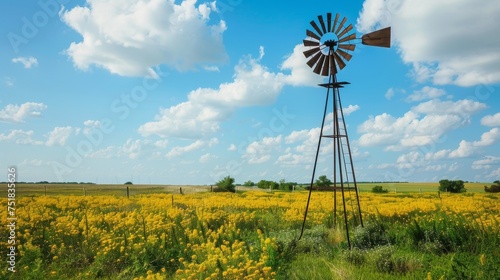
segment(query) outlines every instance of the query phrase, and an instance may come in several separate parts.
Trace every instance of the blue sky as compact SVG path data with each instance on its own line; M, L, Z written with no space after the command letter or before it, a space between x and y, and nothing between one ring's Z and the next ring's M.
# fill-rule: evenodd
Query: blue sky
M500 179L500 37L491 35L498 33L500 5L494 1L368 0L362 1L276 1L223 0L214 2L161 0L123 1L90 0L86 1L41 0L37 1L1 1L0 8L2 17L0 62L0 152L2 167L17 166L19 181L78 181L104 183L121 183L132 180L136 184L211 184L229 174L238 182L266 180L309 182L321 123L325 91L316 85L326 81L306 66L302 43L310 21L329 12L347 17L358 35L392 25L392 49L357 45L351 60L337 76L338 80L351 82L340 92L358 181L437 181L444 178L488 182ZM331 144L324 139L317 174L331 176Z

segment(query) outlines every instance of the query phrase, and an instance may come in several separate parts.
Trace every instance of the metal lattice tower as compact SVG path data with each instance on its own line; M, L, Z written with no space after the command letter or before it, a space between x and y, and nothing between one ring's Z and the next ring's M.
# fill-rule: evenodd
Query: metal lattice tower
M361 43L366 45L384 47L390 47L390 27L375 31L364 35L360 38L356 38L356 33L347 34L353 29L352 24L343 27L348 19L344 17L340 22L338 13L332 21L332 13L327 13L326 22L322 15L318 15L319 26L313 19L310 23L315 31L306 29L306 34L308 38L303 41L305 46L310 48L303 53L308 60L307 64L312 68L314 73L329 77L328 83L318 85L326 89L326 98L321 128L315 158L308 197L301 231L299 239L303 236L317 166L318 159L323 138L330 138L333 142L333 182L334 204L333 209L334 225L337 225L337 192L341 191L342 211L348 245L350 249L349 226L349 215L351 215L355 224L363 225L359 194L346 125L344 117L340 95L340 89L349 82L338 82L336 75L339 67L340 71L353 56L349 53L355 50L356 44L352 41L361 39ZM328 112L329 102L331 102L333 119L332 132L325 132L324 127ZM349 195L350 206L347 203L346 195ZM347 207L351 208L349 213Z

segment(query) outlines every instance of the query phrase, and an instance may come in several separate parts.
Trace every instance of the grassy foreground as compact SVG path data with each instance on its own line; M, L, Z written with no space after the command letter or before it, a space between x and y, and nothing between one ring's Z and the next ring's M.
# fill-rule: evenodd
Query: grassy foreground
M285 279L498 279L500 272L500 198L498 194L466 193L462 194L412 193L397 193L381 194L361 193L361 205L365 227L351 227L352 250L348 250L343 225L335 225L332 210L332 193L313 193L305 235L297 241L308 192L273 192L248 191L241 193L142 194L129 197L106 195L78 196L70 195L24 196L16 199L17 241L16 273L8 272L6 263L0 273L1 279ZM0 253L3 257L9 252L5 237L1 242ZM8 228L1 227L0 236L9 236ZM7 217L7 207L1 207L0 215ZM1 205L7 205L7 199L0 199ZM348 204L353 197L347 197Z

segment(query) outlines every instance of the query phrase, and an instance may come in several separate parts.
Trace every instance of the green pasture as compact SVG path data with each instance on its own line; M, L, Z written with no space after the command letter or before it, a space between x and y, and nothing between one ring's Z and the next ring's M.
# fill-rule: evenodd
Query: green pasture
M385 189L389 190L389 192L396 193L402 192L403 193L429 192L438 192L439 182L415 182L401 183L397 183L358 183L358 187L361 192L371 192L372 188L377 185L381 186ZM480 192L484 192L484 186L489 186L493 183L465 183L465 187L467 190L467 192L473 192L475 193Z
M127 196L127 186L129 196L142 194L161 193L168 193L179 194L181 193L186 194L200 192L207 192L211 191L212 186L190 185L160 185L148 184L140 185L108 184L47 184L16 184L16 196L64 195L74 195L78 196L91 195L104 195ZM391 193L404 193L437 192L439 183L435 182L417 182L399 183L358 183L359 192L370 192L374 186L379 185L386 189ZM480 193L484 192L484 186L489 186L493 183L464 183L468 193ZM238 186L236 190L240 191L255 190L255 187L246 187ZM0 184L0 192L6 193L7 189L7 184ZM297 190L304 189L299 187Z

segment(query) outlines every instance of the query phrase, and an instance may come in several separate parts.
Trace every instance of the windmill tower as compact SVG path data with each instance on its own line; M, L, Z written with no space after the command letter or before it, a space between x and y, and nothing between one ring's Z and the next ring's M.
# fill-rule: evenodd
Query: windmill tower
M331 12L326 14L326 22L322 15L318 16L319 26L315 20L309 22L314 30L305 29L307 38L303 40L304 46L308 49L303 53L308 60L307 64L312 68L314 73L328 77L328 83L318 85L326 89L326 98L321 128L313 168L308 198L299 240L303 234L313 186L321 143L323 138L330 138L333 142L333 162L334 224L337 225L337 192L341 191L342 209L348 245L350 249L349 228L349 215L354 218L354 222L363 226L359 196L352 156L340 96L340 89L350 83L337 80L337 73L345 67L347 62L352 58L351 52L355 50L355 44L360 42L365 45L383 47L390 47L390 26L364 35L360 38L356 38L356 33L347 34L353 29L352 24L344 26L348 18L343 17L341 21L338 12L333 20ZM328 103L332 101L333 129L329 132L324 131L325 121L328 111ZM350 206L346 202L346 194L350 195L354 192L354 198L349 199ZM347 209L349 206L351 210L349 214Z

